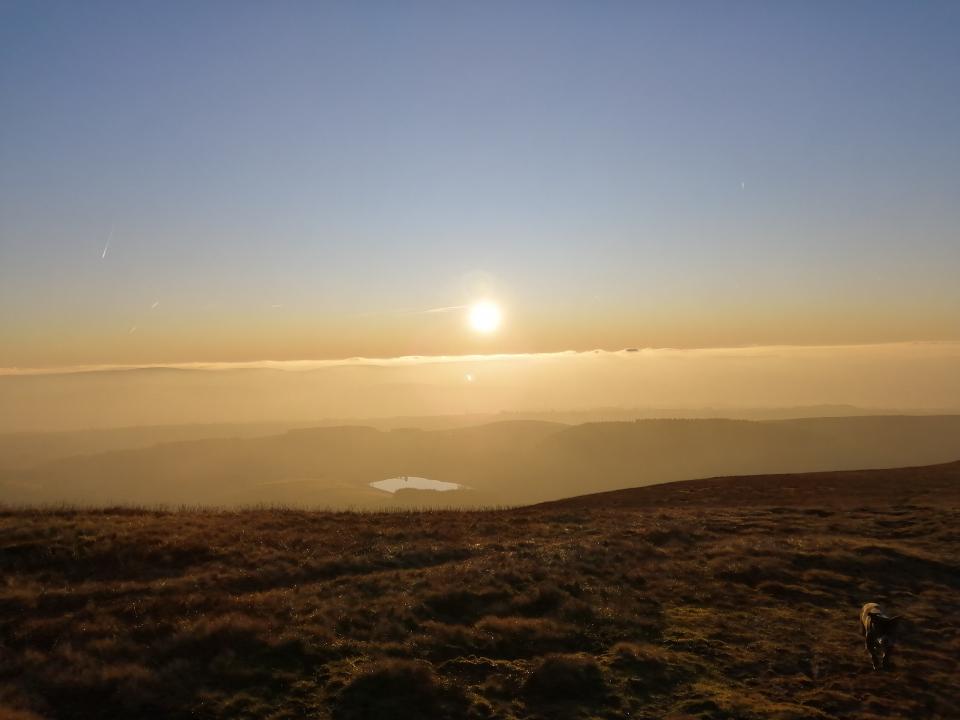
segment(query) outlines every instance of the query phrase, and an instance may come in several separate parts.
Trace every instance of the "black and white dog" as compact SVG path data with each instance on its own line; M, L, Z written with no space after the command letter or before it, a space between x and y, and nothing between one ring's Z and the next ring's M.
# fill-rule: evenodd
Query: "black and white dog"
M877 603L871 602L863 605L860 614L860 622L865 641L865 645L875 670L881 670L886 668L894 645L896 632L901 616L887 616Z

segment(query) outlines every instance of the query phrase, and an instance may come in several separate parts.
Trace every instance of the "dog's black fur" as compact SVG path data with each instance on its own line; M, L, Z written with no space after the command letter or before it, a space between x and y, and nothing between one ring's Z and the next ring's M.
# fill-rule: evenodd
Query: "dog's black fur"
M870 656L874 670L886 669L889 665L889 661L895 642L896 633L900 620L900 616L887 616L877 603L872 602L864 604L860 613L860 622L866 648Z

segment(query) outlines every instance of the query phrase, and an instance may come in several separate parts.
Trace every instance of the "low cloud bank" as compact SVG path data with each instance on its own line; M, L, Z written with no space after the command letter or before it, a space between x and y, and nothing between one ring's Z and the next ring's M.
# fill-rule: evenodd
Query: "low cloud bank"
M643 349L535 354L353 358L339 360L161 364L146 366L105 366L35 370L10 368L0 371L0 431L53 430L177 423L312 421L321 419L568 410L601 407L737 408L846 404L870 408L925 410L960 408L960 342L835 346L775 346L697 349Z

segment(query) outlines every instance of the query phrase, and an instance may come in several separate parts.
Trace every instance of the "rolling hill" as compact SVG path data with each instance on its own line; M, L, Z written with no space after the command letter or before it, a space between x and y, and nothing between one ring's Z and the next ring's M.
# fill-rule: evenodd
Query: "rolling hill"
M25 509L0 511L0 717L28 720L170 719L255 717L331 719L504 718L510 720L625 718L708 720L955 718L960 633L950 619L960 614L960 463L932 467L710 479L631 489L504 511L347 513L271 510ZM857 625L858 608L870 599L905 617L890 671L872 671ZM361 444L375 433L344 430L327 440ZM549 428L514 428L532 442Z
M960 461L938 465L902 468L836 471L814 473L723 477L674 482L584 495L540 504L536 507L580 509L595 508L719 507L785 506L796 507L870 507L878 505L927 506L944 503L953 506L960 506Z
M32 466L0 469L0 502L27 503L244 505L267 503L314 507L375 508L401 504L439 504L466 507L527 504L594 492L715 475L763 474L871 467L893 467L944 462L960 458L960 416L885 416L877 417L821 418L762 422L713 419L587 423L573 426L539 421L516 421L438 430L395 429L387 431L351 426L298 429L271 436L209 438L67 457ZM423 492L396 498L369 487L369 483L399 475L419 476L465 485L465 490L442 494Z

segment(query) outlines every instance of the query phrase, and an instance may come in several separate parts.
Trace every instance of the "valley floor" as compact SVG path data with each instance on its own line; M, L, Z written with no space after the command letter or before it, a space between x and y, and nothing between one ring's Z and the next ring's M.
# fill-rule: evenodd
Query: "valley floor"
M536 507L502 511L363 514L286 511L8 510L0 513L0 717L21 718L783 718L958 718L960 662L960 511L954 505L890 505L886 507ZM908 618L890 672L872 672L859 632L858 607L873 599Z

